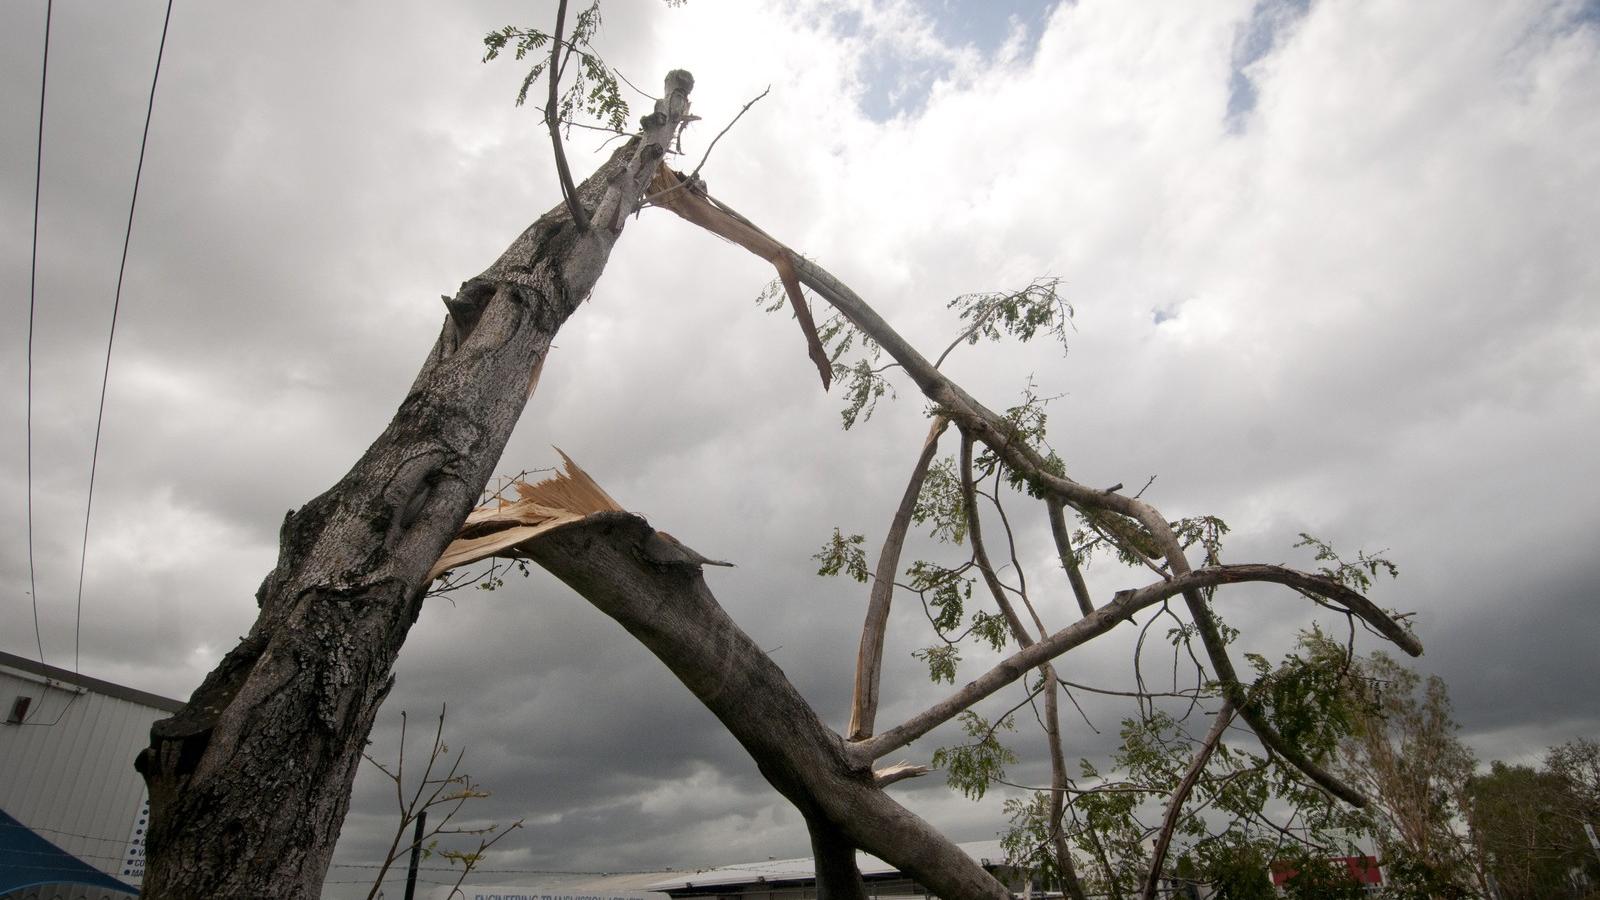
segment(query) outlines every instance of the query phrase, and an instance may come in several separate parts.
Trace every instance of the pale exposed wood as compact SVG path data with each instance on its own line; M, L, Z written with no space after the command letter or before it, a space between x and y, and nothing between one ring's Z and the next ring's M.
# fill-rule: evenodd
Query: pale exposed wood
M900 558L918 498L937 448L939 437L948 426L948 419L937 415L932 424L881 549L869 595L868 609L863 626L853 690L851 716L847 732L848 740L860 740L872 735L879 702L882 658L887 625Z
M883 768L875 769L873 773L875 782L880 788L899 781L928 774L932 770L926 765L901 762Z
M513 502L495 501L475 509L465 520L461 536L451 543L430 571L429 578L433 579L452 569L495 556L505 555L512 548L553 528L577 521L592 513L604 511L623 511L622 507L564 452L556 448L563 461L564 470L536 483L517 482L514 486L519 498Z

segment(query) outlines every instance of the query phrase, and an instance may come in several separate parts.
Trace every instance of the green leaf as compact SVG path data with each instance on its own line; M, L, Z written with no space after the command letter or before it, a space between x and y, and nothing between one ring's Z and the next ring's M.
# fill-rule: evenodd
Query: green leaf
M842 571L858 582L866 582L868 574L864 550L864 535L858 534L844 536L836 526L829 541L812 558L820 563L818 574L824 576L834 576Z

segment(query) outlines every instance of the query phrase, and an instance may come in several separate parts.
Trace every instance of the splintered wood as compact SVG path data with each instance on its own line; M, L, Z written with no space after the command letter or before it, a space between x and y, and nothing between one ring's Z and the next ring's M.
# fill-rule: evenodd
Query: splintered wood
M519 499L511 501L497 499L474 510L466 519L458 537L447 548L429 574L430 581L449 570L498 555L502 555L515 546L559 526L578 521L593 513L625 510L565 453L556 448L563 461L563 471L534 484L518 481L514 486Z

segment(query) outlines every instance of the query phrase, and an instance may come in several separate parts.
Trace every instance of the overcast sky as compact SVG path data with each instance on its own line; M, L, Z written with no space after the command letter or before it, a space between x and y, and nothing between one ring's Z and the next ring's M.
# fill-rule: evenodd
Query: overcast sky
M646 91L676 66L697 76L685 166L749 97L773 88L718 145L703 173L715 194L843 278L926 352L958 333L948 298L1058 274L1077 313L1069 348L966 348L945 367L993 408L1013 405L1030 378L1050 397L1051 440L1081 482L1140 486L1169 517L1212 512L1234 526L1226 559L1312 565L1298 532L1392 556L1402 573L1373 599L1410 612L1427 649L1417 668L1446 677L1466 739L1482 758L1530 760L1552 743L1600 733L1596 532L1600 524L1600 251L1600 7L1593 2L932 2L608 2L600 50ZM538 113L512 105L521 65L479 62L483 32L510 23L550 26L554 3L177 4L166 47L111 367L82 604L82 672L183 698L249 626L282 516L334 482L384 426L439 330L441 303L559 197ZM773 273L761 261L658 210L631 222L591 300L566 326L500 469L549 467L559 444L620 501L707 555L739 564L706 576L723 603L833 724L843 726L865 587L816 577L811 556L834 527L881 536L926 426L912 391L848 434L838 428L839 397L822 394L794 323L751 302ZM401 655L374 749L392 758L399 710L424 720L449 702L449 738L493 795L475 817L529 820L492 861L503 870L687 867L807 853L803 825L735 744L659 663L575 595L540 575L430 603ZM116 268L164 5L61 0L50 39L34 349L34 550L45 657L71 667L86 484ZM28 590L24 414L29 249L44 1L0 5L0 335L1 649L36 655ZM941 695L908 652L930 640L919 610L903 600L893 623L882 720L898 720ZM1246 645L1276 653L1313 616L1290 595L1245 592L1221 603ZM994 837L1000 796L974 806L932 777L895 791L959 840ZM336 860L369 862L394 819L388 794L364 774ZM1067 678L1128 685L1131 629L1066 661ZM1087 700L1068 752L1101 754L1126 710ZM1064 584L1040 571L1056 624L1070 622ZM580 176L603 158L580 132L569 151ZM1095 587L1113 591L1144 579L1107 568ZM1043 521L1025 522L1023 546L1044 548ZM516 870L485 879L528 883L539 876ZM940 735L908 749L925 763Z

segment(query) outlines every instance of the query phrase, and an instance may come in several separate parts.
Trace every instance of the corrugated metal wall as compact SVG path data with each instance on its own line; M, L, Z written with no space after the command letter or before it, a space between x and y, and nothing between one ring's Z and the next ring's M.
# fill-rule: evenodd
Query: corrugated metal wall
M132 766L135 754L147 744L150 724L170 713L153 707L68 684L0 665L0 717L10 711L18 695L33 698L25 723L0 725L0 808L63 849L112 876L125 879L121 866L144 799L144 783Z

